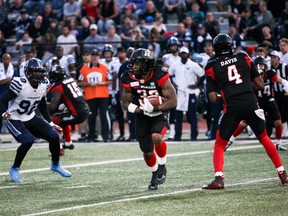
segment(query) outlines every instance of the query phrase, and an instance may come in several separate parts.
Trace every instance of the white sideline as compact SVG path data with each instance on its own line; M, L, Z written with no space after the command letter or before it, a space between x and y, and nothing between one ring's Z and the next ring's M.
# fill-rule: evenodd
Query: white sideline
M66 168L75 168L91 166L105 165L108 164L122 163L134 161L139 161L143 160L142 156L141 158L133 158L129 159L113 160L105 161L89 163L84 163L72 165L68 165L62 167ZM191 152L172 154L167 154L167 157L177 157L202 154L212 153L214 151L212 150L207 150L205 151L201 151ZM262 145L256 144L257 145L252 145L246 146L236 147L229 149L229 152L232 151L242 150L245 149L262 148ZM50 170L50 168L40 168L36 169L22 170L19 172L24 173L30 173L46 171ZM0 176L4 176L10 174L7 172L3 172L5 173L0 173Z
M117 203L124 202L134 201L138 200L151 198L160 197L171 195L175 195L183 193L194 192L200 191L203 189L199 188L195 188L187 190L170 192L168 193L158 194L143 196L129 198L121 199L110 201L96 203L84 205L80 205L66 208L58 209L47 211L42 212L34 213L23 215L21 216L35 216L47 214L73 210L91 207L99 206ZM255 183L264 182L277 179L276 177L274 178L270 178L258 180L250 181L246 182L242 182L233 184L229 184L225 185L225 189L227 187L231 187L235 186L251 184Z

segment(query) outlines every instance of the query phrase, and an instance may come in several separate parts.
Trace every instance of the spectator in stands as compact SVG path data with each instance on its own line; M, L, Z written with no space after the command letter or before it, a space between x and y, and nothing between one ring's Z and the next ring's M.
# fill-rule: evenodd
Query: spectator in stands
M206 0L184 0L186 5L186 9L189 9L190 10L192 6L193 3L196 2L197 2L200 8L199 10L204 12L205 16L206 14L209 10L208 5ZM217 1L218 4L221 1Z
M253 15L252 17L251 9L247 8L244 11L244 15L240 20L238 32L242 35L243 35L244 38L248 39L252 37L253 37L253 32L254 30L257 26L257 21L255 17Z
M206 32L206 29L204 25L202 24L198 24L197 30L197 34L193 37L194 44L193 48L194 52L198 53L202 53L204 52L204 48L207 41L212 41L213 38L212 38L210 34Z
M250 0L250 2L249 7L251 11L251 15L255 17L256 17L259 12L259 8L260 0Z
M140 28L144 37L147 38L149 37L149 34L152 28L153 28L154 22L154 18L151 16L147 16L143 22L142 20L142 26L141 24Z
M83 49L86 49L91 51L95 49L100 50L104 49L103 48L103 41L104 43L103 37L98 34L98 28L96 24L91 24L89 28L90 31L90 35L86 38L84 39L83 44Z
M288 64L288 39L286 38L281 38L280 41L279 48L280 46L280 51L282 55L281 56L280 63L283 63Z
M286 0L285 3L285 9L282 11L280 20L279 24L281 28L280 35L280 37L286 37L287 39L288 35L288 0Z
M2 58L3 54L6 53L7 46L5 36L2 30L0 30L0 58Z
M74 35L76 38L78 42L79 35L80 35L78 26L78 22L76 18L74 16L72 19L71 17L68 21L67 20L70 31L70 34Z
M209 33L212 37L213 38L217 35L219 34L220 30L220 26L218 21L217 20L216 21L212 12L208 11L206 14L206 19L204 23L205 28L207 33Z
M237 31L236 27L232 25L229 27L229 31L228 33L231 38L232 38L233 46L235 50L243 50L243 49L245 46L243 39L243 38Z
M179 41L181 45L181 46L185 46L186 47L190 50L194 46L192 38L192 35L189 29L188 31L185 27L184 22L183 24L182 22L178 24L178 28L176 32L173 34Z
M190 32L191 32L191 35L195 35L197 32L197 26L198 26L196 22L194 22L193 18L190 16L185 16L184 23L186 29Z
M102 33L107 33L110 26L119 23L118 17L119 19L119 13L117 4L113 1L115 0L104 0L104 1L100 3L97 14L98 18L97 25L98 25L99 33L104 34Z
M92 50L91 55L91 64L83 66L80 71L79 82L79 86L83 87L85 99L88 104L91 111L88 118L89 132L87 142L95 142L95 128L97 113L99 113L101 124L101 132L102 138L104 142L108 142L109 138L108 111L109 94L108 89L108 85L112 84L111 77L109 76L108 69L105 65L99 63L100 54L98 50Z
M86 17L83 17L81 20L81 24L78 28L79 35L77 39L80 43L82 41L90 35L90 30L89 28L91 24L90 20Z
M11 34L11 30L13 30L13 26L11 24L8 20L9 6L9 1L0 0L0 29L3 33L4 31L7 37L8 36Z
M9 28L6 28L9 35L15 32L11 31L15 29L17 19L20 17L20 11L24 8L23 5L23 0L15 0L13 4L10 5L9 13L8 14L7 19L8 17L8 22L7 27Z
M269 26L263 26L262 31L261 37L256 39L258 43L268 45L266 46L270 47L268 48L273 50L276 49L276 44L275 46L276 40L276 39L272 33L271 34L271 30Z
M57 19L56 13L55 15L52 10L52 6L50 2L46 2L44 5L44 9L42 14L41 14L43 18L43 24L42 24L45 29L49 28L51 19Z
M27 10L28 14L33 14L34 11L36 11L35 8L37 8L37 11L37 12L41 14L42 12L43 14L44 3L45 5L45 0L28 0L24 3L23 7Z
M118 7L119 15L120 15L124 14L124 10L126 5L128 5L128 0L114 0Z
M145 10L146 4L146 0L128 0L128 2L127 3L132 6L134 13L138 16L140 16L143 11Z
M56 46L56 39L54 35L51 31L46 31L46 32L41 42L42 46L43 54L42 61L44 65L48 60L49 59L54 55Z
M116 26L113 25L112 24L108 30L108 34L103 37L104 41L109 41L109 44L110 42L114 50L118 50L116 49L121 46L121 39L120 35L117 34L116 30ZM118 42L120 43L117 43Z
M75 17L80 20L82 15L81 12L81 7L80 3L76 2L78 1L72 0L70 0L64 4L63 9L63 15L65 20L66 20L72 17Z
M145 9L142 12L140 16L140 23L142 24L144 23L146 18L149 17L153 17L154 21L156 16L156 15L158 11L157 10L155 6L153 1L151 0L147 0Z
M54 36L56 38L62 34L61 29L60 31L59 23L57 19L51 19L50 21L50 25L48 29L46 30L51 32L52 32L52 33Z
M57 20L60 21L63 19L63 7L66 1L67 0L50 0L52 7L52 12L55 16L56 15Z
M163 23L163 18L161 14L157 13L155 17L155 21L153 25L153 29L154 27L160 34L162 36L167 32L167 28L166 24Z
M42 40L43 35L44 35L46 30L42 25L43 21L43 17L41 15L37 15L35 18L34 23L28 26L27 31L30 37L34 40L38 41L38 42Z
M15 31L16 31L16 41L19 41L22 37L23 33L27 31L28 26L32 24L33 23L32 18L33 17L29 16L26 10L27 9L22 9L20 12L20 17L17 19Z
M168 19L168 15L171 14L176 13L178 18L178 23L182 22L183 21L184 5L182 0L164 0L164 6L162 10L162 14L164 23L166 24Z
M134 12L133 14L133 10L131 5L126 5L124 9L124 13L120 16L120 24L123 24L124 22L124 18L127 16L129 16L131 20L132 20L136 23L138 23L139 18L138 17Z
M82 3L82 8L83 12L82 15L85 16L89 17L93 23L97 23L98 19L97 14L98 10L99 0L83 0Z
M67 26L63 26L62 31L62 35L58 36L57 39L57 45L58 45L62 46L64 51L64 55L66 55L70 54L75 55L75 52L78 45L77 44L77 40L75 36L71 34L70 33L70 27L66 25Z
M148 36L149 37L149 41L148 48L150 51L153 51L156 61L161 55L161 51L160 44L162 37L161 39L161 35L155 27L153 27L150 32Z
M237 27L239 26L240 19L243 15L244 17L244 10L246 9L246 5L240 0L231 0L228 6L227 10L228 14L228 19L230 27L232 25L233 25Z
M194 2L191 6L191 9L187 11L186 15L189 16L191 16L193 19L197 24L201 24L204 23L205 19L205 15L203 11L200 10L200 6L199 6L198 2Z
M254 31L253 30L254 39L260 38L262 34L262 30L263 26L268 26L271 28L269 29L274 29L275 22L274 18L272 14L268 9L267 11L267 3L264 1L260 1L259 8L259 12L256 17L257 23L258 23Z
M130 33L136 24L135 21L134 23L130 17L131 16L125 16L123 20L123 23L120 28L119 33L120 31L120 36L122 40L124 48L128 48L128 47L132 46L130 35Z
M146 39L143 35L141 29L138 26L134 27L134 28L130 30L130 35L129 37L131 42L133 42L132 44L135 49L140 48L147 48L147 43L145 43Z
M31 45L33 41L33 40L29 35L27 32L24 32L22 36L22 40L21 38L18 42L17 41L15 45L17 50L20 50L20 55L26 54L24 53L28 50L31 50Z

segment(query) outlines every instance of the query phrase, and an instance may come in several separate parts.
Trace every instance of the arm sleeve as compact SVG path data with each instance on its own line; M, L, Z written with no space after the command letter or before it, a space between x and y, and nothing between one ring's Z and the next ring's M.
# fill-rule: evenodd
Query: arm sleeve
M45 97L42 97L42 98L39 104L39 109L43 117L46 121L50 123L51 121L51 119L48 108L47 106Z
M207 94L209 94L211 92L216 92L218 91L218 87L216 82L209 76L206 76L207 86Z
M17 95L10 89L9 89L3 93L0 97L0 114L2 115L6 110L8 106L8 102L13 99L17 97Z

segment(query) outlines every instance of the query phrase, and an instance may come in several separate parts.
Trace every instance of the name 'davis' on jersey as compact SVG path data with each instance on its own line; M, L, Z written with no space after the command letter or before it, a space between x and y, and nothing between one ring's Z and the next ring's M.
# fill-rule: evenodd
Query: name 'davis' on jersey
M224 66L232 63L237 62L237 58L236 57L234 58L225 60L220 62L221 66Z

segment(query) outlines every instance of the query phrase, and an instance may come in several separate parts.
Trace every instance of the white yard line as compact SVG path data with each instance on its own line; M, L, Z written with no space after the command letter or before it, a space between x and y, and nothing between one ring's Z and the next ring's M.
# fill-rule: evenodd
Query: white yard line
M184 193L195 192L201 191L203 189L199 188L193 188L193 189L178 191L171 192L167 193L158 194L143 196L127 198L103 202L96 203L84 205L80 205L71 207L46 211L24 215L21 216L35 216L48 214L53 213L57 213L59 212L70 211L85 208L100 206L112 204L116 203L125 202L135 201L139 200L152 198L161 197L172 195L176 195ZM258 180L243 182L233 184L229 184L225 185L225 188L230 187L242 185L246 185L269 181L277 179L276 177L274 178L270 178Z
M120 163L124 163L134 161L139 161L143 160L142 156L141 158L133 158L129 159L113 160L105 161L88 163L84 163L72 165L70 165L62 166L65 168L78 168L82 167L95 166L111 164ZM168 154L167 157L177 157L193 155L206 154L211 153L212 155L213 150L208 150L204 151L199 151L180 153L172 154ZM257 145L253 145L237 147L234 147L228 150L229 152L232 151L242 150L247 149L262 148L262 146L258 144ZM50 168L37 168L39 169L22 170L19 172L24 173L30 173L46 171L50 170ZM10 174L7 172L3 172L5 173L0 173L0 176L4 176Z

